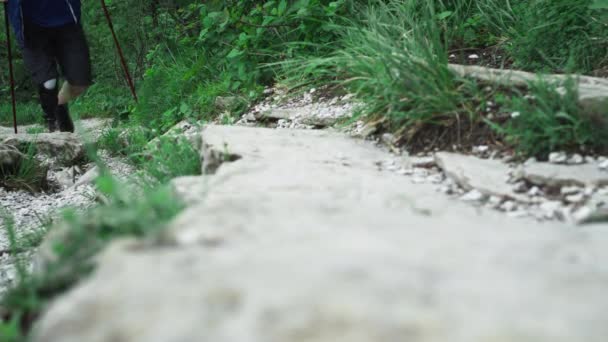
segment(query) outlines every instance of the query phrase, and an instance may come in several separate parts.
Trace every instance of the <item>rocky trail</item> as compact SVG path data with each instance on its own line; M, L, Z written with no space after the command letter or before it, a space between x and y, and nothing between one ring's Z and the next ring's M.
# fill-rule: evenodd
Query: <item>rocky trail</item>
M21 133L15 136L10 128L0 127L0 141L3 146L10 145L35 144L38 152L33 156L45 169L44 181L47 189L34 192L27 189L7 189L0 186L0 207L13 219L18 239L31 239L31 244L36 245L38 240L43 238L45 224L59 216L64 208L84 209L95 204L96 192L92 185L96 172L94 164L86 160L84 142L96 140L107 125L105 120L90 119L78 121L78 134L60 133L43 133L35 134ZM15 278L14 257L11 253L6 227L0 223L0 295ZM102 154L100 159L119 175L125 175L131 172L131 167L119 159ZM37 126L19 127L24 132ZM35 251L19 251L29 255Z
M397 155L374 142L353 138L339 129L292 129L298 125L327 126L318 122L302 123L301 118L321 105L306 101L283 108L265 107L263 117L253 112L235 126L207 125L201 131L201 153L204 175L173 179L174 192L189 205L158 238L150 240L128 239L114 242L97 258L98 270L72 290L57 299L38 321L34 341L54 342L149 341L310 341L535 341L604 341L608 333L608 300L603 292L608 284L608 231L606 223L578 225L577 214L583 207L590 211L602 210L607 175L596 158L583 165L538 163L544 168L569 172L551 173L548 178L529 176L538 173L535 162L517 166L486 156L485 148L471 156L443 153L432 156ZM581 202L567 200L573 194L583 194ZM349 132L356 135L365 127L356 125ZM257 119L274 128L256 127ZM547 202L560 204L547 209Z

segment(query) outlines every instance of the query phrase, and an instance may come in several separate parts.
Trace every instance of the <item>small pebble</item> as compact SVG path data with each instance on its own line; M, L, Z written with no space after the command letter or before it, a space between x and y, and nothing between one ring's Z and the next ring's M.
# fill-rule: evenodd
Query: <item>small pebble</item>
M577 193L579 194L570 195L565 198L567 202L575 204L579 204L585 201L586 197L584 193Z
M571 165L574 165L583 164L585 161L584 157L579 154L574 154L568 159L567 163Z
M579 187L573 186L565 186L560 189L560 193L564 196L576 194L582 192L583 189Z
M468 202L478 202L482 201L485 197L486 196L479 191L474 189L470 191L461 197L459 198L463 201Z
M527 193L528 195L533 197L536 196L541 196L543 194L542 190L538 187L537 186L533 186Z
M566 163L567 159L568 159L566 153L562 152L553 152L549 154L549 162L555 164L561 164Z

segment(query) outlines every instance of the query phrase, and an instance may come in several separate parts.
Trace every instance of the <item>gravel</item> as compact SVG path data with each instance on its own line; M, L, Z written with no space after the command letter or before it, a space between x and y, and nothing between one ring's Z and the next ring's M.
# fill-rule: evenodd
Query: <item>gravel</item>
M45 193L32 193L25 191L8 191L0 186L0 208L12 217L18 239L22 238L31 233L41 232L46 222L59 218L64 208L70 208L78 210L84 210L95 204L96 191L90 181L78 186L73 186L86 172L94 168L94 164L88 164L69 167L51 167L47 176L52 189ZM14 264L15 258L28 258L34 251L26 251L18 255L11 255L7 232L4 220L0 218L0 294L4 292L6 288L15 278L15 269ZM107 120L97 119L79 121L76 124L85 139L97 139L107 124ZM123 160L101 153L100 158L117 176L123 178L133 173L133 168ZM23 132L35 126L19 127ZM7 127L0 127L0 132L9 131Z
M535 186L521 180L521 163L512 153L496 150L486 145L472 146L471 154L484 159L499 159L511 165L513 172L504 182L512 185L515 192L529 199L525 202L494 196L485 196L478 190L465 191L439 170L435 164L433 155L421 155L411 156L393 146L394 138L391 134L386 133L377 138L377 143L395 153L395 159L379 162L378 167L410 178L413 183L427 183L436 184L438 192L477 206L482 205L503 212L510 217L535 217L538 221L555 220L578 222L587 215L603 208L608 208L608 187L600 188L587 188L568 186L556 189ZM352 95L338 97L322 96L323 92L315 89L298 97L288 98L284 91L272 87L265 92L268 96L266 100L255 106L241 118L237 124L251 126L263 124L255 119L262 113L274 109L302 108L302 113L313 117L334 116L350 116L360 106L352 102ZM608 171L608 158L603 156L587 156L579 154L571 154L561 151L555 151L549 155L549 163L554 164L572 165L595 164L599 169ZM361 121L355 121L349 125L336 128L346 133L358 137L370 137L364 131L377 129ZM282 119L270 126L280 129L314 129L319 127L302 123L300 117L294 120ZM522 163L529 166L538 162L534 157Z

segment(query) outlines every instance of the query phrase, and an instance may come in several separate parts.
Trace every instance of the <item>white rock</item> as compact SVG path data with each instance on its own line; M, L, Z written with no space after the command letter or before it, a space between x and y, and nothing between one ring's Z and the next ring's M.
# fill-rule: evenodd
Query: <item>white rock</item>
M442 182L444 178L442 174L435 174L430 176L429 176L427 180L431 183L436 184L438 184Z
M553 152L549 154L549 162L555 164L562 164L566 162L567 161L567 157L566 153L562 152Z
M401 168L396 172L402 175L412 175L414 172L414 170L410 168Z
M530 188L528 192L526 193L530 196L539 196L543 195L543 191L538 187L536 186L532 186L534 187Z
M422 184L427 182L427 179L425 177L415 176L410 180L415 184Z
M564 188L563 186L560 190L561 195L565 196L570 195L577 194L583 191L583 189L579 187L575 186L565 186Z
M577 210L572 214L572 218L577 222L582 222L594 213L593 209L587 206L583 206Z
M567 163L573 165L583 164L585 161L584 157L579 154L574 154L568 159Z
M390 133L385 133L381 135L382 142L383 142L388 145L394 145L396 139L394 135Z
M434 157L433 156L429 156L427 157L411 157L410 160L412 166L418 168L430 168L437 165Z
M541 211L544 218L551 219L555 218L557 213L561 209L562 205L563 204L559 201L548 201L543 203L538 207Z
M490 196L488 200L488 204L493 207L496 208L498 208L501 204L503 202L503 198L496 196Z
M526 193L528 190L528 186L526 182L524 181L520 181L516 183L515 182L513 189L514 192L517 193Z
M599 168L602 170L608 170L608 160L605 160L599 163Z
M520 116L522 114L518 111L513 112L511 114L511 118L516 118Z
M480 58L480 56L476 54L472 54L467 57L472 60L476 60Z
M472 150L473 153L476 154L482 154L488 151L490 147L483 145L479 146L474 146Z
M462 201L469 202L478 202L482 201L485 197L486 196L479 191L475 189L468 192L460 198Z
M518 204L516 202L512 201L505 201L500 207L500 209L506 211L506 212L510 212L514 211L518 208Z
M579 204L585 201L586 197L584 193L577 193L579 194L570 195L565 198L567 202L575 204Z
M512 211L507 213L508 218L509 217L516 218L521 218L529 216L530 214L524 210L515 210L517 211Z

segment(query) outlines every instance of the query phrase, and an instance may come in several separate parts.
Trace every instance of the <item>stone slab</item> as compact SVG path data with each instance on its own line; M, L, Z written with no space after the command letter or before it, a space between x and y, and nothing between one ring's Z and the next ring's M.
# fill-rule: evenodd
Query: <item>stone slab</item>
M323 127L333 126L341 120L349 118L352 113L348 111L337 111L334 113L329 113L327 108L322 108L323 110L310 105L309 106L286 108L274 108L266 111L260 114L257 119L271 118L277 120L281 119L295 121L302 124Z
M608 172L600 169L597 164L567 165L563 165L537 162L528 164L523 168L522 177L534 184L539 185L556 187L569 186L595 187L608 185Z
M542 75L516 70L509 70L489 68L480 66L472 66L453 64L448 64L449 69L461 77L469 77L477 80L505 86L527 87L532 82L537 82L540 80L547 83L559 86L565 83L569 77L575 78L578 86L579 102L588 114L604 114L608 113L608 79L577 75Z
M508 184L510 169L508 165L499 160L487 159L482 159L478 157L446 152L443 152L435 154L435 160L438 166L454 181L461 187L467 191L476 190L487 196L495 196L508 198L517 200L521 202L530 202L529 198L515 192L512 184Z
M0 142L17 147L25 153L30 144L36 145L36 152L57 160L60 164L70 166L82 161L86 155L86 149L83 142L76 134L68 133L46 133L32 134L21 133L17 134L0 134Z
M431 184L414 184L407 178L377 167L391 156L371 144L324 131L273 130L258 128L207 126L202 133L204 155L237 155L241 158L221 164L212 174L200 178L202 186L188 186L190 199L198 197L155 242L116 241L98 258L98 270L72 290L54 301L35 328L34 342L131 342L202 341L225 342L366 342L389 341L434 342L444 341L603 342L608 333L608 297L604 294L608 283L608 230L590 227L583 230L559 223L541 224L525 220L510 219L491 211L479 210L437 194ZM192 184L196 178L183 179L180 184Z

